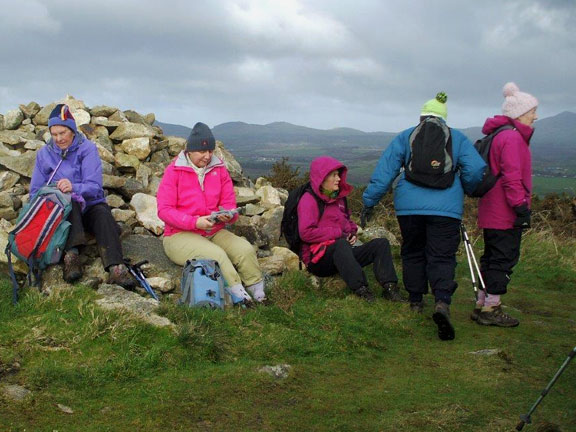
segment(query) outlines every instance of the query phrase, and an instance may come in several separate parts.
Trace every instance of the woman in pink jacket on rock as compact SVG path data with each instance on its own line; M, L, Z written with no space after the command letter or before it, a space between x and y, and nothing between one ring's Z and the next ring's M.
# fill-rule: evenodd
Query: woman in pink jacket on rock
M482 290L471 318L481 325L491 325L503 327L513 327L518 325L519 321L503 311L501 307L501 296L507 292L507 287L513 267L519 262L522 230L530 227L530 212L532 184L531 154L529 144L534 130L532 125L537 118L536 110L539 103L534 96L520 91L517 85L511 82L505 85L503 91L505 98L502 108L502 113L486 120L483 129L483 134L489 134L504 125L512 125L513 129L504 130L498 133L493 140L489 157L489 165L492 172L498 179L495 185L479 202L478 225L483 229L484 241L484 253L481 258L481 273L486 286L486 296Z
M299 235L303 243L300 255L308 270L316 276L323 277L338 274L343 278L350 290L360 297L370 302L376 300L361 267L372 264L376 279L383 289L383 297L393 301L402 301L397 284L398 279L394 267L389 242L383 238L374 239L364 245L357 245L357 226L351 219L345 200L353 188L346 182L347 168L336 159L326 156L314 159L310 166L310 181L311 189L303 194L297 207ZM320 213L319 200L322 201L324 210Z
M264 285L255 250L249 242L225 229L225 224L232 224L238 219L238 215L219 215L216 220L211 220L211 214L222 209L231 210L236 208L236 201L232 181L223 161L212 154L215 148L215 139L209 127L202 123L197 123L192 130L184 149L166 169L157 193L158 217L165 222L164 238L163 242L165 253L175 263L183 266L187 260L198 258L214 259L218 262L228 286L227 290L237 299L244 303L265 301Z

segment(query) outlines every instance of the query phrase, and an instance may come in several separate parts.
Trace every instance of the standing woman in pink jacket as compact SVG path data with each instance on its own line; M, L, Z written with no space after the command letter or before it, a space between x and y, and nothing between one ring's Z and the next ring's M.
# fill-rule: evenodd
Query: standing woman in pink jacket
M492 172L498 179L495 185L479 202L478 224L483 230L485 248L481 260L481 273L486 286L486 296L482 290L471 318L481 325L491 325L503 327L516 327L520 322L503 311L501 307L501 295L506 293L512 270L519 260L522 230L530 227L532 180L531 154L529 144L534 130L532 125L537 118L536 110L539 103L534 96L520 91L517 85L511 82L505 85L503 91L505 98L502 108L502 113L486 120L483 129L483 134L488 134L505 125L511 125L513 129L503 130L496 135L492 143L489 158L489 165Z
M264 282L254 248L249 242L225 229L225 225L234 223L239 216L219 215L215 221L211 220L211 213L221 209L230 210L237 208L232 181L223 161L214 156L215 139L209 127L199 122L194 126L185 147L166 169L157 193L158 217L165 222L163 246L166 254L175 263L183 266L187 260L198 258L214 259L219 263L223 276L227 283L229 292L244 303L261 302L265 301Z

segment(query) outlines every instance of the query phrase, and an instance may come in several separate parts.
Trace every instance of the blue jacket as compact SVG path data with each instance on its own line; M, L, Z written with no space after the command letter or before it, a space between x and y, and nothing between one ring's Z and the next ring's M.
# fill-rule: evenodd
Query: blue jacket
M394 188L394 203L397 216L414 215L429 215L442 216L461 219L463 210L464 192L472 192L481 179L486 165L468 138L457 130L451 129L452 139L453 161L457 171L454 182L451 187L442 190L422 187L405 180L403 168L410 158L410 151L409 136L416 127L411 127L397 135L382 155L372 176L369 184L363 195L363 202L365 207L374 207L389 189L396 177L400 174L398 181Z
M100 203L105 202L105 198L102 180L102 166L96 145L81 134L77 133L72 144L67 150L63 161L53 178L51 183L55 183L61 179L66 178L71 181L74 194L83 198L87 207ZM30 185L30 194L32 198L40 188L46 185L52 173L63 157L63 151L55 145L51 139L48 144L38 151Z

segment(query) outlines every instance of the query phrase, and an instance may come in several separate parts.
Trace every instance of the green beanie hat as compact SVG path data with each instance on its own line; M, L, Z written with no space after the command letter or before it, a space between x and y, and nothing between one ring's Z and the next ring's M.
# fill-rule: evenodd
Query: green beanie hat
M447 109L446 105L447 97L446 93L440 91L436 96L436 98L428 101L423 105L420 116L433 116L440 117L445 120L447 120Z

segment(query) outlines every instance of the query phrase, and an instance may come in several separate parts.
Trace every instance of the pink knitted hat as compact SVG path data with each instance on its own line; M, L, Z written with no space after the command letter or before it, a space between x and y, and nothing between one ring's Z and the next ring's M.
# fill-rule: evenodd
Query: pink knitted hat
M519 88L514 82L508 82L503 89L503 93L505 100L502 106L502 114L513 119L518 118L532 109L538 106L538 100L533 96L527 93L520 92Z

